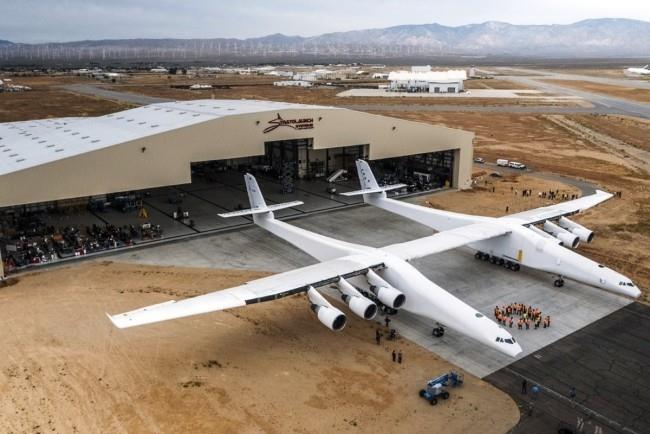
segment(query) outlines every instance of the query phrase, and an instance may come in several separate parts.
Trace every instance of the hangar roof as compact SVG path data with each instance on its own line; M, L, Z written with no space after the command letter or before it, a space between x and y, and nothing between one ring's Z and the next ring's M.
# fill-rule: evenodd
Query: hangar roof
M337 108L257 100L214 100L210 99L153 104L99 117L85 118L63 118L4 123L0 123L0 176L32 167L137 139L227 116L290 109Z

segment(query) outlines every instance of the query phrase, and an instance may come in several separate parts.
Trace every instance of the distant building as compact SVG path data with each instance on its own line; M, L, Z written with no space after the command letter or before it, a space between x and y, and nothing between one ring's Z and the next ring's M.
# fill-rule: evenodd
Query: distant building
M312 87L312 83L311 81L299 80L286 80L284 81L278 81L273 83L274 86L287 87L306 87L304 88Z
M427 66L412 66L411 68L411 72L416 73L420 73L431 72L431 66L429 65L425 65Z
M373 79L388 79L389 75L389 73L373 73L372 76Z
M391 91L402 92L417 92L440 93L458 93L464 91L464 82L467 78L467 74L465 70L450 70L446 71L426 71L421 72L397 71L393 71L388 75L389 85L388 89Z

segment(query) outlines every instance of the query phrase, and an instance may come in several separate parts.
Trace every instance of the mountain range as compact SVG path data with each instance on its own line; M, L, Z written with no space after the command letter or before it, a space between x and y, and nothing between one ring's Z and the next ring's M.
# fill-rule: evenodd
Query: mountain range
M270 61L289 61L293 58L334 58L344 60L388 59L467 56L486 57L553 57L557 58L634 57L650 56L650 22L626 19L607 18L586 20L566 25L515 25L496 21L452 27L436 24L403 25L385 28L332 33L309 37L274 34L262 37L245 39L224 38L202 39L135 39L91 40L57 43L24 44L0 40L0 63L23 62L98 62L111 60L149 62L175 61L179 62L200 61L224 61L254 59Z

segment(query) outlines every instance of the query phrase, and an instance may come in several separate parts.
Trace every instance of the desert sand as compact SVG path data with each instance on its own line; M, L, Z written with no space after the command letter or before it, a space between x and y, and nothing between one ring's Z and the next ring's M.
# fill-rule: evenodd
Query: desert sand
M260 272L156 267L97 261L52 269L19 277L16 283L0 289L0 337L5 355L0 360L0 431L8 433L131 433L364 432L419 433L442 427L449 433L504 433L517 423L520 411L509 396L479 379L465 373L465 385L451 391L451 398L433 407L416 395L426 379L454 368L448 362L406 340L374 344L375 323L349 317L348 327L341 333L330 332L314 318L304 295L238 309L124 330L115 329L103 313L114 313L174 298L182 298L238 284L268 274ZM390 353L393 349L404 351L404 364L392 363Z

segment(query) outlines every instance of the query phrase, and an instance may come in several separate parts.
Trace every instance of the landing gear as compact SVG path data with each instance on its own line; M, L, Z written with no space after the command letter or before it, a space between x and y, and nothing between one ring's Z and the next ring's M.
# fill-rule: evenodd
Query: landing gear
M444 336L444 328L441 326L437 327L435 327L432 332L432 335L437 338L440 338Z
M488 261L493 264L502 266L513 271L520 271L520 264L497 256L493 256L489 254L478 251L474 254L474 258L478 260Z
M559 288L564 286L564 281L560 275L554 282L554 286Z

